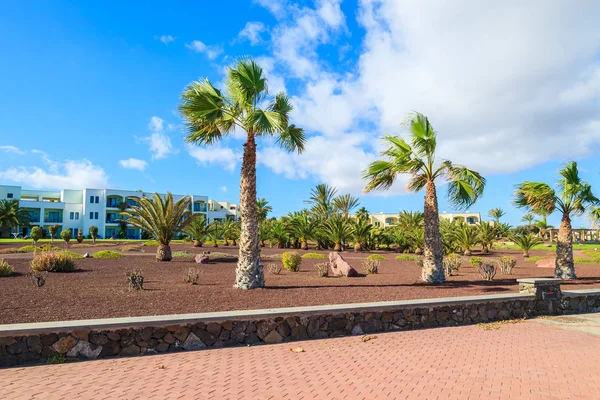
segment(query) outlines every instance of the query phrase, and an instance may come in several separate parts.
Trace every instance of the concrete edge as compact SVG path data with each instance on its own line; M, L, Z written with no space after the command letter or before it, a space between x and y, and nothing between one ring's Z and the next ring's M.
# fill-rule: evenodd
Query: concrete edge
M451 305L492 302L514 300L534 300L536 295L530 294L511 293L512 294L472 296L394 301L344 304L298 307L265 309L183 314L100 319L11 324L0 325L0 336L34 334L48 332L64 332L82 330L104 330L146 326L159 326L189 324L212 321L262 319L293 315L340 313L366 311L380 311L410 307L435 307ZM599 295L600 290L596 290Z
M577 297L583 295L600 295L600 289L593 288L591 289L583 289L571 291L562 291L561 293L562 297Z

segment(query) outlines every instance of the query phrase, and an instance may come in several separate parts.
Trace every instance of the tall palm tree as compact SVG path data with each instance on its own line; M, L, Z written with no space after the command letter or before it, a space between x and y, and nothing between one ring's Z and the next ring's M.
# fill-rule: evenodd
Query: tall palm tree
M381 153L386 159L372 162L363 173L363 177L368 180L365 191L369 192L373 190L390 188L399 175L407 174L411 176L408 186L409 191L418 192L425 188L424 221L425 230L424 237L424 254L422 274L422 280L439 283L445 281L445 275L442 263L443 254L439 223L439 213L435 180L444 179L448 182L448 199L453 206L460 209L467 208L476 202L483 193L486 180L477 172L455 164L448 160L437 162L435 156L437 141L437 134L425 115L418 113L411 115L407 122L410 137L409 142L399 136L392 136L388 135L383 138L388 148Z
M523 222L527 222L527 226L531 226L535 218L533 214L529 213L527 213L522 217L521 221Z
M324 232L326 233L328 237L334 244L334 251L338 252L342 250L345 243L350 237L352 233L352 227L348 219L336 214L326 221L323 227Z
M288 151L303 152L306 139L303 130L289 123L289 114L293 108L286 93L279 93L273 98L269 98L266 79L260 66L253 59L241 59L228 69L225 93L216 88L207 80L193 82L186 87L182 94L179 109L189 130L186 138L187 142L202 145L210 145L220 141L224 137L238 129L246 133L241 171L240 195L241 228L238 263L236 270L236 287L242 289L251 289L264 287L264 274L260 257L259 236L259 220L256 193L256 138L266 136L275 137L277 144ZM267 107L260 108L267 102Z
M499 208L493 208L488 211L488 215L489 217L494 219L496 227L498 224L499 226L500 220L500 218L506 214L506 213L503 209Z
M209 232L210 228L208 220L204 215L200 214L198 217L193 219L185 228L184 232L190 236L194 239L194 247L202 247L203 243Z
M151 199L146 197L139 199L136 205L132 206L126 211L122 212L122 216L127 219L128 223L151 234L158 243L156 257L157 261L172 261L172 255L170 247L170 242L177 233L184 231L189 224L193 221L192 213L189 209L191 198L186 196L175 202L171 193L167 192L164 199L159 194L154 193Z
M580 178L576 161L569 161L559 172L560 177L556 186L556 191L547 184L542 182L524 182L518 185L514 197L514 203L519 207L524 208L533 213L544 212L552 213L555 209L562 213L561 223L559 229L557 243L554 277L565 279L576 279L572 247L572 235L571 216L582 216L590 207L597 206L600 201L592 192L591 185Z
M256 203L257 205L257 210L259 221L263 221L267 218L268 214L272 211L272 206L268 205L268 201L264 198L258 198Z
M30 221L30 216L28 211L20 207L18 200L0 200L0 237L8 237L11 228L16 228L20 226L28 226Z
M312 206L310 210L311 212L321 219L328 219L334 211L333 200L337 192L336 189L326 184L320 184L311 190L309 200L305 200L306 203Z
M344 217L348 217L351 212L355 208L359 205L359 199L353 197L349 194L345 194L337 196L333 200L333 206L335 211L342 214Z
M354 251L357 252L365 249L364 247L368 240L371 231L373 226L365 219L361 218L357 218L352 220L351 236L354 242Z

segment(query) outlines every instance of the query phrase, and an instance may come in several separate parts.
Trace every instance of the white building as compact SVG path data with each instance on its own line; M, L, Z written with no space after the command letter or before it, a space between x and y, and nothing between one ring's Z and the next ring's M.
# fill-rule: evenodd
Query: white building
M439 214L440 219L446 219L452 221L459 221L464 222L470 225L475 225L481 222L481 214L476 212L454 213L446 213L445 211ZM369 222L376 227L386 227L394 225L398 223L399 213L384 213L382 212L378 214L369 214Z
M120 204L134 205L137 199L144 197L151 197L154 193L147 192L109 189L93 189L73 190L65 189L58 191L25 190L18 186L0 185L0 200L18 200L20 206L29 212L30 220L30 227L21 227L17 233L26 236L33 226L40 226L46 229L51 225L59 225L59 231L70 228L74 238L81 231L84 236L88 236L90 226L98 226L99 238L107 238L116 237L121 228L119 222L121 209L126 207ZM196 195L186 195L192 198L190 209L193 214L204 214L210 222L229 218L238 219L240 215L238 205L225 202L218 202L211 200L206 196ZM140 230L128 224L126 229L128 238L133 239L142 238ZM187 196L181 195L173 195L175 201Z

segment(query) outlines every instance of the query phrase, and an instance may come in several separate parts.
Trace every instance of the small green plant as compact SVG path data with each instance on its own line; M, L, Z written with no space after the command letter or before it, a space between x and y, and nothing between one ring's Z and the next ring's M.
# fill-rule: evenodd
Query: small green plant
M47 365L48 364L62 364L66 362L66 358L64 354L62 353L55 353L50 355L49 355L46 360Z
M535 263L543 259L545 257L541 256L532 256L528 258L524 258L524 261L530 263Z
M470 263L473 268L478 268L483 262L483 258L481 257L471 257L469 260Z
M78 243L82 243L84 239L84 237L82 231L78 231L78 233L76 239Z
M417 258L416 257L415 255L407 254L402 254L395 257L395 259L399 261L413 261Z
M188 284L194 285L198 285L199 284L200 276L200 270L197 268L188 268L186 275L184 277L184 282Z
M33 286L38 288L44 286L47 276L47 272L43 271L31 271L30 275Z
M143 244L143 246L150 247L157 247L159 243L158 242L157 240L148 240L150 241L145 241Z
M0 277L6 277L12 275L14 272L14 268L7 262L3 259L0 259Z
M328 276L329 268L329 263L325 262L321 263L317 263L315 266L315 269L318 277L326 277Z
M31 229L30 234L30 236L34 243L35 244L41 239L43 238L43 230L39 226L35 226Z
M77 268L73 259L69 254L62 254L59 252L43 252L36 254L30 264L31 271L61 272L73 272L77 270Z
M67 243L69 243L72 237L72 234L70 229L63 229L65 230L61 231L61 238Z
M328 257L324 254L317 253L313 252L307 252L309 253L304 253L301 257L304 259L327 259Z
M589 258L581 257L577 257L575 258L574 259L574 263L577 264L591 264L600 263L600 258Z
M140 269L134 269L126 271L126 279L128 283L130 290L143 290L144 280L143 271Z
M208 255L213 259L232 259L237 257L237 256L227 253L216 252L212 252Z
M89 234L93 241L93 243L95 243L98 236L98 227L93 225L89 227Z
M58 253L69 256L74 259L81 259L85 258L81 254L74 252L64 250L66 251L61 251Z
M372 254L367 257L367 260L382 261L388 260L387 259L385 256L377 254Z
M195 254L191 253L187 251L175 251L177 252L173 252L172 255L173 258L177 258L190 259L195 257Z
M106 250L102 250L92 254L93 259L94 258L103 259L112 259L121 258L124 256L120 253L115 251Z
M367 258L367 259L363 261L363 265L364 271L366 275L376 274L378 273L378 269L380 265L380 261L375 259L371 259Z
M484 280L488 281L492 281L494 278L496 274L497 270L495 265L490 263L483 263L483 262L477 267L478 271Z
M516 262L517 262L515 258L511 256L502 256L498 261L498 263L500 267L501 272L504 274L512 274L512 269L516 266Z
M60 250L60 248L49 244L45 244L41 246L27 245L26 245L19 248L21 254L22 253L29 253L41 251L41 252L45 251L49 251Z
M462 258L457 254L449 254L443 261L443 265L446 276L450 276L457 275L460 269L462 262Z
M300 266L302 259L300 255L299 255L295 252L284 252L282 255L282 259L283 267L292 272L298 272L300 268Z
M422 256L415 256L414 261L415 263L418 267L422 268L424 263L423 258Z
M281 264L271 263L267 265L267 269L270 274L279 275L281 272L283 267Z

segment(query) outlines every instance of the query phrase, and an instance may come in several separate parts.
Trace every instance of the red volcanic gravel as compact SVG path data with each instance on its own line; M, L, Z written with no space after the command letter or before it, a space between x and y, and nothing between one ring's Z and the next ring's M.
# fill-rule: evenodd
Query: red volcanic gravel
M324 260L303 259L300 272L292 273L285 270L279 275L270 275L265 267L266 288L248 291L233 289L236 259L220 259L207 264L197 264L192 260L175 260L169 263L157 263L153 256L155 248L144 248L146 253L127 253L122 259L80 259L75 261L81 271L73 273L49 273L44 288L34 288L28 274L31 254L1 255L15 268L16 276L0 278L0 324L13 323L189 313L247 309L273 308L341 303L349 303L508 293L518 291L517 278L534 277L552 277L553 269L537 267L535 263L526 263L518 251L497 251L486 257L495 258L508 254L516 256L518 263L512 275L497 274L493 282L484 282L474 268L465 260L458 276L451 277L443 285L431 285L420 282L420 268L412 261L396 261L397 253L380 251L388 260L380 262L379 274L354 278L318 278L313 265ZM600 264L586 264L575 266L579 279L565 284L563 290L600 287ZM139 267L145 275L145 291L129 291L124 271ZM197 253L208 250L237 254L237 249L231 247L209 248L194 248L190 245L172 245L173 251L186 250ZM369 253L344 252L343 256L361 273L362 261ZM200 268L200 285L184 284L183 278L189 267ZM278 263L278 259L269 257L286 251L277 249L263 249L263 264ZM533 251L532 255L550 256L548 251ZM72 249L81 253L101 249L77 249L74 245Z

